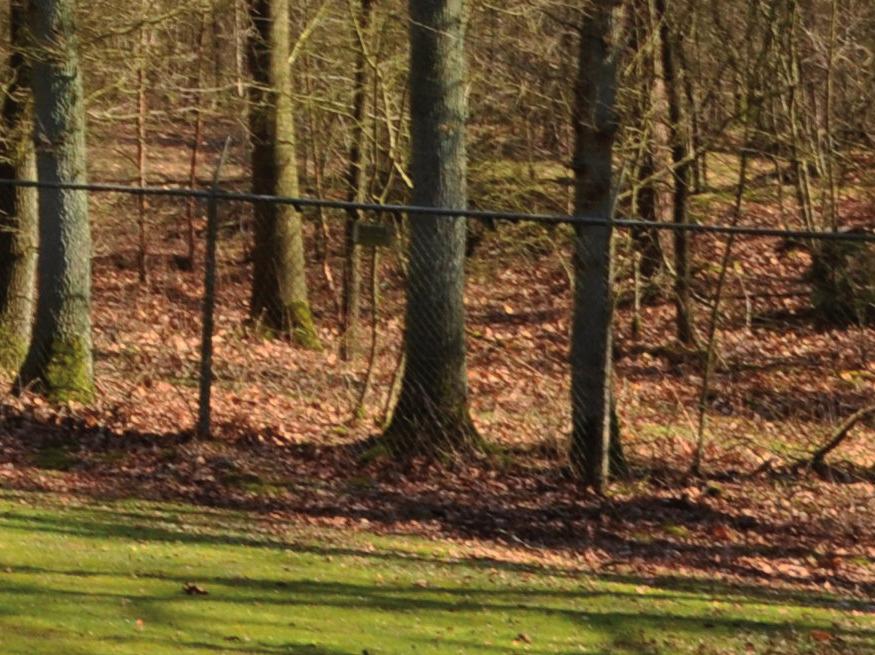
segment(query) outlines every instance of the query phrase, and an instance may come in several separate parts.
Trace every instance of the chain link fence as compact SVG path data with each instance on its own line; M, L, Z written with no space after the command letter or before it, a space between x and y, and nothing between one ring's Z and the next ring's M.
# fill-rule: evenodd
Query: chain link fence
M402 383L411 221L430 210L338 202L256 197L224 191L147 190L147 279L141 280L136 232L130 224L143 190L90 184L101 217L94 222L92 311L97 399L93 406L48 407L33 397L5 399L7 417L18 411L71 418L113 434L177 435L196 431L205 369L211 375L210 432L216 438L277 443L354 444L381 432L390 417ZM870 324L872 278L860 277L862 262L871 260L875 237L867 231L821 234L751 226L665 226L618 220L615 225L614 318L614 397L619 431L629 465L651 473L700 460L712 470L749 472L776 462L805 460L834 437L844 421L875 403L875 328ZM464 297L468 397L473 425L498 456L522 465L559 467L565 464L571 427L570 337L573 296L573 218L468 212ZM282 339L266 339L249 321L252 268L252 209L255 202L290 202L302 213L309 298L322 349L306 349ZM187 228L179 210L191 197L197 202L193 225L200 241L208 234L208 204L216 201L215 303L211 366L203 368L204 253L198 248L194 262L186 257ZM692 343L678 342L669 230L686 229L692 241L691 284ZM360 300L355 342L344 345L343 279L351 208L360 214ZM862 414L851 439L841 445L842 456L858 471L875 467L875 420ZM643 272L636 233L644 228L661 230L659 260Z

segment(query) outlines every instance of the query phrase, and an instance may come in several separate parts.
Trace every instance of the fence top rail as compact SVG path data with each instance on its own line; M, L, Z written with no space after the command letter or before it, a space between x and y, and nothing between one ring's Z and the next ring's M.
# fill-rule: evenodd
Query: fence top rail
M0 185L33 188L41 188L148 196L191 198L206 200L214 197L222 201L283 204L291 205L300 211L305 208L319 208L401 215L408 214L519 222L534 222L550 224L567 224L591 227L609 227L623 229L656 230L756 237L875 243L875 232L861 231L852 232L786 229L739 225L713 225L649 221L640 219L612 219L596 216L582 216L485 210L458 209L392 204L379 204L307 197L288 197L229 191L214 187L210 189L196 189L181 187L132 186L115 183L69 183L23 180L0 179Z

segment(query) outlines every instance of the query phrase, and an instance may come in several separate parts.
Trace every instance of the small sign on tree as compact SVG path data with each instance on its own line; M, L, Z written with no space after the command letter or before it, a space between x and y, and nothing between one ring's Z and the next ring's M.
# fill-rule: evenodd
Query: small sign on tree
M354 225L353 236L354 241L357 245L375 247L390 247L394 241L394 228L390 225L375 223L356 222Z

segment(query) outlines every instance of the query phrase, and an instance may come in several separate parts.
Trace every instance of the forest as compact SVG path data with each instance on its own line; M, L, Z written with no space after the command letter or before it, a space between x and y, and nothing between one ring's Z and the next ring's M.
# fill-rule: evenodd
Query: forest
M180 0L0 0L0 650L4 653L601 653L605 654L868 653L875 649L875 9L871 0Z

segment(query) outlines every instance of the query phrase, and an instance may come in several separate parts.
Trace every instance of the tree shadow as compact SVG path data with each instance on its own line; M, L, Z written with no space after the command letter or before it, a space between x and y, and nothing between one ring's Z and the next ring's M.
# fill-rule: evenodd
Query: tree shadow
M0 421L12 431L28 428L27 440L3 439L5 459L14 467L0 472L4 486L31 491L52 490L56 481L63 489L99 500L131 498L196 504L208 523L210 507L252 513L262 521L272 514L292 523L302 520L370 526L380 532L417 533L426 525L430 535L479 540L505 547L552 551L573 557L586 550L606 553L600 565L609 568L618 562L634 562L643 569L670 570L681 564L693 574L739 578L752 586L829 584L857 595L875 593L871 575L861 580L840 570L818 569L804 581L780 565L788 559L811 561L824 556L823 544L840 544L834 523L814 518L797 525L790 516L770 515L754 518L725 502L713 503L704 498L689 500L680 489L691 483L678 472L665 471L661 490L651 486L630 497L610 500L583 491L550 461L538 466L512 467L496 472L488 461L444 466L421 460L400 465L390 462L367 463L358 458L360 442L323 446L309 443L267 447L256 438L235 443L193 441L191 432L113 434L70 415L51 424L7 407L0 409ZM70 480L55 480L34 467L34 453L45 447L70 450ZM164 527L154 539L194 539ZM117 538L134 538L130 527L118 526ZM236 536L237 545L258 545L264 542ZM751 560L767 563L765 567L752 566ZM798 536L788 541L790 527ZM75 529L58 524L57 531ZM193 510L183 509L191 520Z
M177 515L187 509L175 506L165 511L118 509L111 506L65 507L63 516L55 517L14 510L0 513L0 527L103 541L144 542L198 546L224 546L287 551L327 558L354 558L405 566L424 564L440 566L448 570L489 572L499 570L516 575L528 574L574 580L583 578L649 588L646 598L653 600L691 600L718 596L744 604L773 605L793 604L804 607L842 610L875 611L875 602L816 592L773 588L737 582L720 582L701 578L665 575L649 576L606 572L592 573L578 568L509 561L488 557L451 558L384 547L380 549L296 540L293 533L284 538L271 531L261 531L243 514L232 518L240 522L229 525L226 513L189 508L180 519ZM428 593L482 597L491 601L502 596L518 596L527 593L566 599L603 596L641 598L638 591L600 591L584 590L562 591L536 586L504 590L445 587L428 585ZM272 579L211 575L197 579L201 583L266 591L289 588L290 582ZM7 564L0 559L0 566L6 573L51 574L86 578L106 576L104 571L73 568L49 569ZM373 593L391 596L395 592L419 590L415 585L397 586L382 584ZM188 577L137 572L137 577L172 581L181 585L189 581ZM352 596L365 594L371 586L344 584ZM321 588L324 583L300 581L293 583L301 587L311 584ZM482 601L462 608L468 610L485 607ZM863 597L875 598L874 588L865 590ZM490 609L501 609L494 603ZM656 543L655 548L668 547Z
M686 613L670 604L688 599L676 594L649 594L643 598L632 592L572 590L564 591L540 588L513 589L429 586L426 590L413 585L376 585L296 579L284 580L214 575L199 578L199 582L210 587L209 603L227 606L232 615L236 606L256 605L263 610L246 618L246 625L263 627L281 635L289 631L288 624L276 623L272 616L296 616L303 608L316 609L342 618L345 612L380 612L404 622L416 616L453 616L461 627L465 625L463 615L475 613L509 617L514 624L525 625L539 618L558 619L607 643L604 653L620 652L617 646L640 647L646 643L645 634L667 634L688 645L708 634L711 639L737 638L739 634L765 640L798 636L822 629L824 623L802 616L784 621L770 618L726 617L708 613ZM285 641L278 645L256 641L244 644L220 626L186 628L186 620L198 617L197 601L165 611L161 608L176 597L167 593L137 596L136 605L152 626L173 625L182 636L172 640L138 635L109 639L120 644L141 643L231 653L316 653L331 655L349 652L307 643ZM39 576L69 575L76 578L92 575L106 577L107 573L57 570L35 567L12 567L11 573L34 577L33 582L3 584L0 597L26 599L23 608L46 606L40 599L49 593L53 599L64 594L81 606L96 598L112 601L124 599L127 595L90 592L87 583L68 589L48 588L39 584ZM831 638L849 647L841 652L862 652L875 638L875 629L831 626ZM497 644L485 648L483 642L443 636L440 644L463 649L476 647L489 652L520 652L517 646ZM178 586L187 580L179 575L137 573L138 578L148 577ZM762 604L763 600L728 597L728 602ZM782 605L796 604L813 607L802 599L784 599ZM555 651L538 648L536 640L525 652L546 653ZM634 602L622 609L615 607L622 597ZM234 645L222 646L216 644L232 640ZM367 552L354 551L358 556L367 557ZM702 602L701 595L690 599Z

